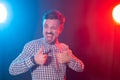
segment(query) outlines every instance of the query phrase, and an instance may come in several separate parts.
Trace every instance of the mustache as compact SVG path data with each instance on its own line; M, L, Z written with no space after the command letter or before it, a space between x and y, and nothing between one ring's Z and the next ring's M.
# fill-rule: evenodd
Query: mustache
M51 32L46 32L46 34L49 34L53 35L53 33Z

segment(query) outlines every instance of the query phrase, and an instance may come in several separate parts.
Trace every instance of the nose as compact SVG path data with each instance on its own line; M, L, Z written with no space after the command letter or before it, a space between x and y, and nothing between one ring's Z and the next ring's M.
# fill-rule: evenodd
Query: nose
M47 31L48 33L52 32L52 29L50 28L49 27Z

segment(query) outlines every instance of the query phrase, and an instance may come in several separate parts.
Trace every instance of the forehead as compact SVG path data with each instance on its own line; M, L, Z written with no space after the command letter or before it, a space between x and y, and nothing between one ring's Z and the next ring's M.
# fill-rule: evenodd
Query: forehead
M60 25L60 21L57 19L44 19L43 24L52 25L56 25L56 26Z

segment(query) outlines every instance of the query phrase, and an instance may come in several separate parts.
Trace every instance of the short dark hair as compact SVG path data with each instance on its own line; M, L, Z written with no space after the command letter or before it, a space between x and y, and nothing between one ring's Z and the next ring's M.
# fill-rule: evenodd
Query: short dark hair
M43 16L43 20L46 19L58 19L60 22L60 24L64 24L65 22L65 17L60 11L56 10L50 10L46 12Z

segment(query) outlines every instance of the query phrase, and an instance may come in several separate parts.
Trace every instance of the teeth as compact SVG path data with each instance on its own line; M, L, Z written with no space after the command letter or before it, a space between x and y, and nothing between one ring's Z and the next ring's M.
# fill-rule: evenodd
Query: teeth
M53 36L51 34L47 34L47 36Z

